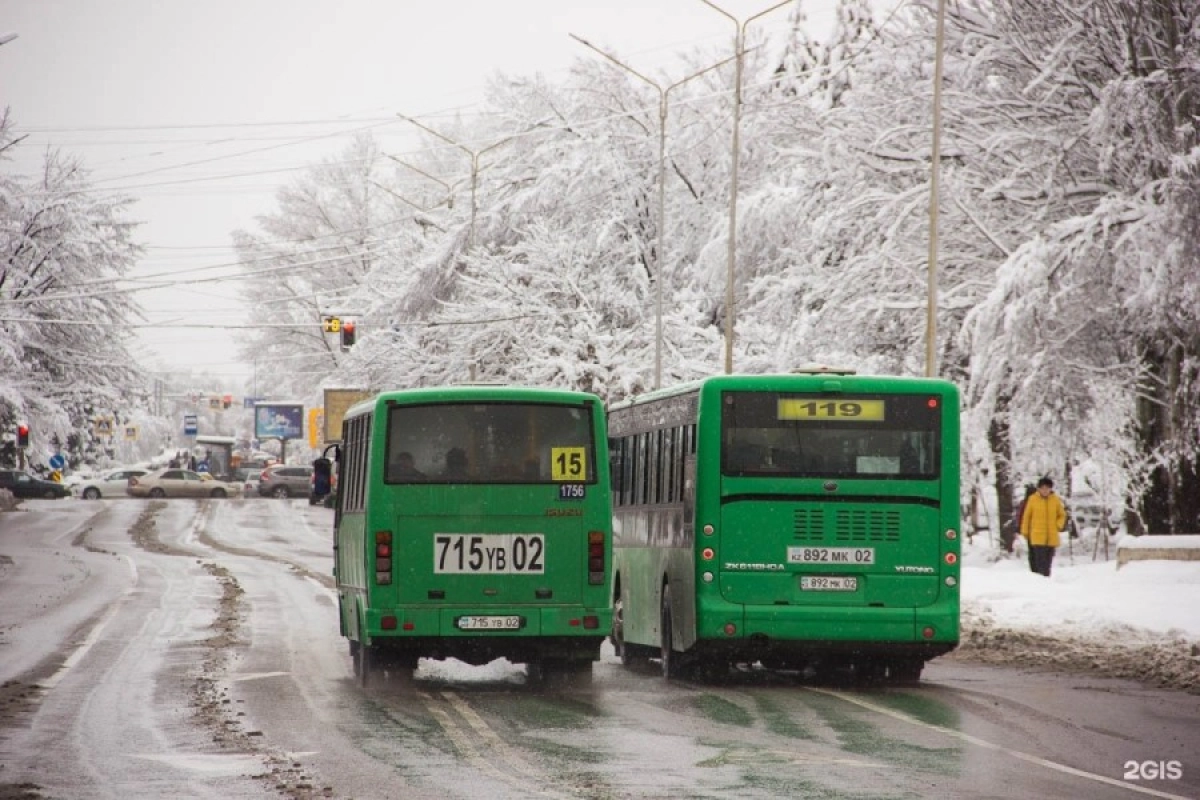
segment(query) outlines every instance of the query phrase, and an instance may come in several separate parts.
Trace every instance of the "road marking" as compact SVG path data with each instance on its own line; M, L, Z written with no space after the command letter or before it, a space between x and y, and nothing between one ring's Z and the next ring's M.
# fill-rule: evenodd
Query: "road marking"
M249 673L235 676L230 680L233 682L240 682L275 677L292 675L290 671L274 671L272 672Z
M1186 797L1127 782L1079 769L997 744L963 732L917 719L908 715L838 691L811 687L807 690L832 696L882 715L888 716L903 722L945 734L984 748L1000 752L1020 760L1052 770L1150 796L1175 800L1190 800Z
M133 574L134 583L116 598L96 624L92 628L84 640L63 662L57 671L47 678L39 682L39 686L46 690L54 688L66 675L73 668L82 660L99 639L104 629L115 616L128 597L134 593L138 574L136 566L132 559L128 556L122 554L121 558L125 560L130 567Z
M442 692L442 694L467 722L485 741L491 748L502 753L507 762L518 771L533 779L542 779L547 777L527 762L496 733L474 710L462 697L452 692Z
M449 714L443 704L426 692L417 692L420 698L462 756L483 771L489 773L499 781L514 787L527 795L563 798L569 796L547 788L530 789L526 779L543 780L548 776L536 771L507 747L494 730L468 706L466 702L453 693L445 692L440 693L446 702L457 710L472 728L484 739L489 751L498 750L504 751L501 757L502 763L514 771L506 771L491 760L471 740L464 729Z

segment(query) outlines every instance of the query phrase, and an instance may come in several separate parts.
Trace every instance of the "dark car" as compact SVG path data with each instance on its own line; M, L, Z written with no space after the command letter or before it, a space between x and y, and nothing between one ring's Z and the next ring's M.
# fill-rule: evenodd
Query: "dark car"
M54 499L70 496L72 490L67 485L34 477L21 470L0 470L0 489L5 489L11 492L16 498L41 498Z
M262 471L257 491L262 496L284 498L309 496L310 491L310 484L313 472L313 467L305 465L289 465L275 464Z

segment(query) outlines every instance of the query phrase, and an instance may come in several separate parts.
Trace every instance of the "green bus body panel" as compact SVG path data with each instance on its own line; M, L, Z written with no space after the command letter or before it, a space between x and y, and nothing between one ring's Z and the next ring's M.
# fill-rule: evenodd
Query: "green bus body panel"
M537 637L601 640L611 630L611 509L603 409L594 397L573 392L505 387L451 387L384 393L349 410L347 419L369 412L377 414L370 447L371 476L366 487L366 512L343 513L337 528L336 576L341 604L341 632L351 640L369 644L388 640L469 639L532 639L526 648L531 654L538 649ZM595 481L586 485L586 498L562 500L557 484L385 484L381 478L387 426L382 423L389 401L403 403L472 402L591 403L597 456ZM435 573L436 535L458 535L539 534L544 540L544 571L530 574L510 573ZM520 616L521 628L500 630L460 630L455 622L462 616ZM374 539L379 530L392 533L392 583L377 584ZM605 570L601 584L588 583L588 535L591 530L604 532ZM598 627L585 629L580 622L584 615L598 618Z
M943 651L956 645L959 637L960 525L960 436L957 387L944 380L847 375L717 376L614 405L608 412L614 437L624 434L622 411L691 392L696 395L697 457L694 522L685 532L691 543L685 546L622 546L621 529L655 528L662 508L616 506L615 570L622 584L624 640L658 649L663 582L671 584L674 647L682 652L706 643L724 646L757 638L776 643L862 644L941 645ZM820 477L783 478L723 476L720 465L722 393L736 391L878 395L907 394L936 396L942 400L940 475L934 480L838 479L832 491ZM873 548L874 564L789 564L788 548ZM800 578L804 576L855 576L856 591L802 591ZM725 633L728 623L737 627L733 638ZM703 558L706 547L714 551L713 560ZM706 524L714 527L711 536L702 532ZM663 424L680 418L668 413Z
M939 555L940 519L936 509L915 505L886 506L882 503L827 503L794 501L781 494L779 502L749 501L726 504L720 515L721 589L725 598L733 602L756 604L847 605L921 606L936 602L940 591L935 569ZM874 564L788 564L787 549L809 547L869 549L874 553ZM800 575L858 576L859 589L854 592L825 592L801 590ZM760 564L766 562L783 569L730 571L732 564ZM928 570L928 574L897 574L897 570Z
M658 647L660 639L660 607L663 576L675 576L668 579L676 591L684 593L693 591L693 555L691 551L680 548L619 547L614 549L614 574L619 574L623 583L621 592L626 599L626 609L633 608L643 613L624 614L624 637L626 641ZM676 619L690 628L694 626L695 616L690 604L678 603Z

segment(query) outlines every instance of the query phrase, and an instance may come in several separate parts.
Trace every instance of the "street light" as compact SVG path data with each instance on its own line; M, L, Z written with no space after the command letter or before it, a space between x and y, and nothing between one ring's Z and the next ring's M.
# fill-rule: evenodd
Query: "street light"
M736 60L731 155L731 177L729 211L729 230L727 240L727 261L725 327L725 374L732 373L734 329L734 286L736 271L736 220L740 149L740 111L742 103L742 85L745 37L745 29L749 23L791 2L791 0L784 0L741 21L709 0L700 0L734 23L736 29L735 40L735 56Z
M453 209L454 204L453 199L453 189L452 185L429 173L409 163L390 154L385 154L385 156L407 168L437 183L445 188L447 194L445 202L448 209ZM440 203L430 207L432 208L437 207Z
M929 219L929 245L927 279L927 306L925 363L925 377L934 377L937 373L936 357L937 305L937 289L938 213L941 128L941 102L943 71L945 0L938 1L935 41L935 70L934 77Z
M460 143L412 118L400 113L396 115L440 139L465 152L471 159L471 212L468 245L468 250L473 249L475 225L477 210L477 185L479 169L479 158L485 153L516 138L516 134L501 139L479 150L470 149Z
M373 180L368 180L371 184L386 192L407 205L420 212L427 213L448 201L441 201L431 206L423 206L413 202L385 185ZM413 219L415 223L421 226L431 226L435 228L440 232L445 233L446 229L429 218L423 217L417 217L414 215ZM427 230L422 232L427 234ZM449 207L453 207L451 203Z
M659 123L658 210L657 237L658 253L657 274L655 279L656 289L656 332L654 389L660 388L662 368L662 287L665 275L665 250L664 239L665 217L665 140L669 92L687 82L727 63L734 58L723 60L665 87L637 71L608 53L573 33L571 37L654 88L659 92Z

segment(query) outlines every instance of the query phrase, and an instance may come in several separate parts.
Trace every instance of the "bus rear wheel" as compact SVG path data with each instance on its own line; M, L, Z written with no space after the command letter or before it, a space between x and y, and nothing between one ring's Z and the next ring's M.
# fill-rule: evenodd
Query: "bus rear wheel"
M371 647L360 642L351 642L351 651L354 674L358 680L360 687L367 688L369 681L369 677L372 667Z
M892 661L888 666L888 677L893 685L910 686L919 684L924 665L923 659L917 658L903 658Z
M545 658L527 665L529 678L532 682L546 688L567 688L582 689L590 687L593 681L593 662L589 660L577 660L557 658Z
M673 625L671 609L671 596L669 584L663 587L660 616L660 633L661 637L660 654L663 677L669 680L685 678L685 668L683 654L673 650Z
M625 644L624 637L624 604L619 592L613 603L612 629L610 639L615 653L621 660L623 664L628 665L629 661L628 649Z

